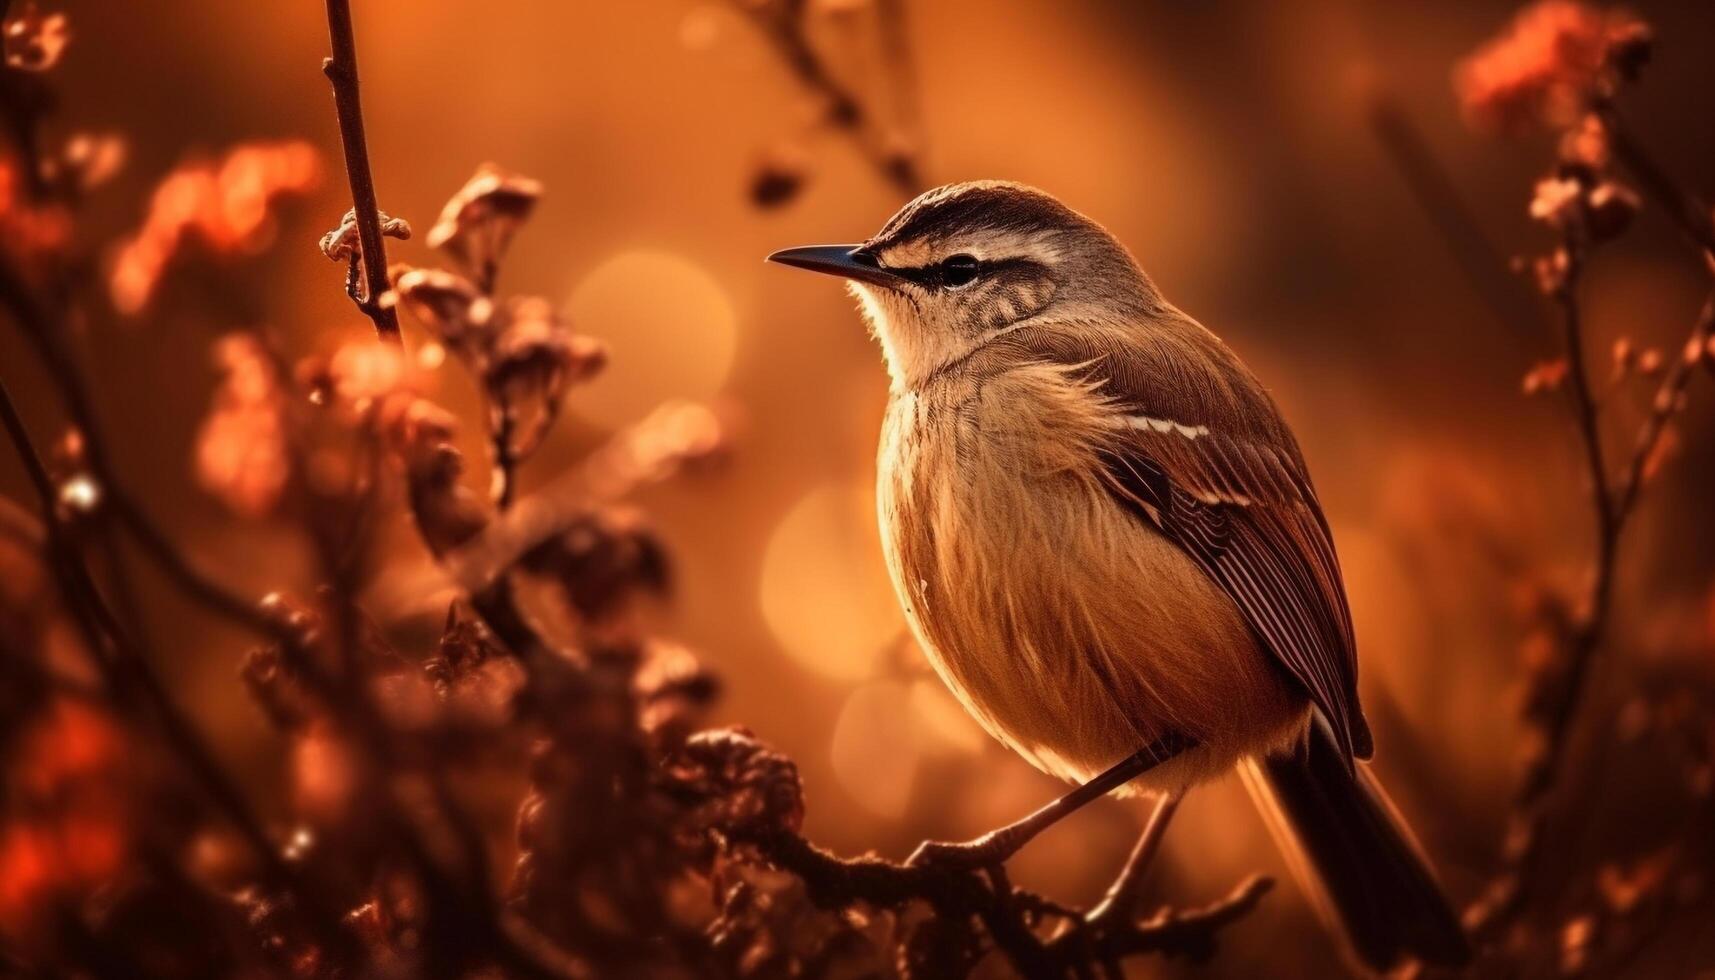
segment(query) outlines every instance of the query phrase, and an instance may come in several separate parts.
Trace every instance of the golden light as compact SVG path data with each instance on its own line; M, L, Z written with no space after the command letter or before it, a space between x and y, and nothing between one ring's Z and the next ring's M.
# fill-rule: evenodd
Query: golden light
M937 677L925 677L912 682L910 693L910 709L926 752L953 754L981 752L988 737L961 704Z
M660 251L636 250L615 255L592 270L574 290L567 305L576 331L601 338L610 348L609 366L594 381L575 392L568 403L572 412L596 424L615 428L641 418L659 403L671 399L705 400L722 390L732 364L737 341L737 317L730 300L718 281L700 266L678 256Z
M921 754L917 726L911 710L911 690L906 683L888 680L865 685L849 694L836 723L830 747L831 763L841 787L864 808L883 818L898 818L905 813Z
M871 676L878 661L905 627L882 559L871 490L867 485L835 484L813 490L797 502L773 530L763 558L759 596L765 620L784 649L798 662L828 677L855 682Z

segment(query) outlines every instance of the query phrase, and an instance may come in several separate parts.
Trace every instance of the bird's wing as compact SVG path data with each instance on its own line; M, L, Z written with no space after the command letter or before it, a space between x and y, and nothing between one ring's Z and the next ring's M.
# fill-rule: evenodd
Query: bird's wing
M1229 352L1210 335L1187 342L1214 345L1193 358L1184 343L1099 343L1058 337L1018 339L1058 363L1084 365L1090 382L1111 401L1120 421L1100 451L1109 484L1117 499L1183 549L1233 600L1258 639L1303 686L1349 756L1369 758L1373 743L1356 692L1356 652L1350 614L1331 534L1295 442L1268 396ZM1210 357L1224 358L1237 374L1208 378Z

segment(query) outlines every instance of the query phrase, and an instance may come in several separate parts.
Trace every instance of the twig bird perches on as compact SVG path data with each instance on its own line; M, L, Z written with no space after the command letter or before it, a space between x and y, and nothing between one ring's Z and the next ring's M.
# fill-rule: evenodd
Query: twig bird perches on
M1169 795L1240 765L1266 814L1279 818L1283 843L1303 853L1318 879L1309 884L1365 966L1382 970L1408 959L1455 965L1469 958L1467 942L1428 865L1365 767L1373 745L1357 696L1355 642L1333 542L1296 440L1262 385L1218 338L1165 300L1125 249L1099 225L1040 191L1007 182L974 182L933 189L910 202L865 244L788 249L771 259L848 279L884 350L892 385L880 452L879 507L887 563L907 619L938 672L987 730L1043 770L1082 785L1021 823L964 845L926 845L917 861L985 864L1000 860L1061 816L1113 788Z

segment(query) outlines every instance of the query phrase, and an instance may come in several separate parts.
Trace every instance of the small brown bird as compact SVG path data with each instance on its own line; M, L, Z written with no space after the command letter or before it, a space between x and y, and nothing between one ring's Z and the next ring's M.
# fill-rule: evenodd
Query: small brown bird
M909 622L939 675L988 731L1044 771L1082 785L1026 819L966 844L928 844L912 860L977 865L999 862L1060 817L1110 790L1176 795L1237 765L1285 844L1313 869L1312 893L1362 963L1378 971L1410 958L1448 966L1468 959L1467 941L1419 848L1365 767L1373 742L1358 701L1353 630L1334 545L1296 440L1263 385L1217 337L1166 301L1126 250L1101 226L1041 191L1011 183L985 181L942 186L911 201L864 244L786 249L771 260L847 278L885 355L892 389L879 449L879 515L888 568Z

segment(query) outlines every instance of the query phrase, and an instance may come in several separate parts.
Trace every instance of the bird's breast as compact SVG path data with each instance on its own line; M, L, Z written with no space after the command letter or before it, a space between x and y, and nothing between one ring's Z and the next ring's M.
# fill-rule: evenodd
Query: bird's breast
M930 662L986 729L1050 773L1084 779L1145 744L1169 727L1206 740L1240 745L1247 727L1282 722L1291 706L1231 600L1170 542L1113 500L1102 477L1097 448L1113 427L1104 407L1068 369L1042 365L982 378L956 378L893 398L884 426L879 462L878 509L887 564L906 615Z

